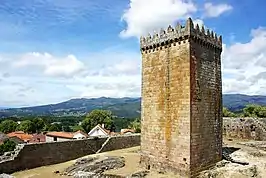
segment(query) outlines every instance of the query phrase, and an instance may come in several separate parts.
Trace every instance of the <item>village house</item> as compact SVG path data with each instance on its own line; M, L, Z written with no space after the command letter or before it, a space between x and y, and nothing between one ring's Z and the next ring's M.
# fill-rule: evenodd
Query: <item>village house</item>
M97 125L93 128L91 130L88 134L88 135L93 137L100 136L109 136L111 134L110 130L108 130L104 128L104 124L101 125L99 124Z
M73 140L78 139L78 140L80 139L84 139L88 138L88 134L85 133L81 131L76 131L78 132L50 132L46 133L45 138L47 143L48 142L65 141Z
M8 136L10 140L12 140L17 143L30 143L28 142L32 139L33 135L25 133L22 131L16 131L14 132L8 133L7 136Z
M111 132L110 130L106 129L104 124L99 124L97 125L93 128L91 130L88 134L90 137L103 136L111 136L122 135L126 134L126 135L135 133L136 132L132 129L121 129L121 132Z
M16 143L17 144L28 143L26 142L25 141L21 139L16 136L11 136L13 137L9 137L8 139Z
M39 143L46 142L46 136L45 135L41 133L42 134L33 134L31 140L30 138L29 143Z

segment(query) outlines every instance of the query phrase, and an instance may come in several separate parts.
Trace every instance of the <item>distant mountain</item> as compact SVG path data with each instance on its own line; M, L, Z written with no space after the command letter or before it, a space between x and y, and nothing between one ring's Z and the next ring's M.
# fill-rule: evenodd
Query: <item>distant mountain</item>
M56 104L52 104L40 106L28 107L18 108L4 109L0 110L0 117L19 116L44 115L65 116L78 116L83 115L95 109L104 109L113 111L113 113L119 117L138 117L140 112L140 98L131 98L127 97L121 98L115 98L101 97L99 98L95 98L87 99L85 98L73 99L60 103Z
M95 109L103 109L110 110L119 117L131 118L140 117L140 104L141 98L131 98L127 97L123 98L113 98L101 97L99 98L94 98L88 99L84 98L76 99L72 99L61 103L39 106L19 108L5 109L0 110L0 117L19 116L42 115L67 116L78 116L83 115ZM238 111L244 108L248 104L253 104L266 105L266 96L251 96L239 94L223 94L223 105L232 111Z
M246 105L251 104L255 104L262 105L266 106L266 96L258 95L248 96L250 95L236 94L224 94L223 97L223 105L232 111L238 111L243 109Z

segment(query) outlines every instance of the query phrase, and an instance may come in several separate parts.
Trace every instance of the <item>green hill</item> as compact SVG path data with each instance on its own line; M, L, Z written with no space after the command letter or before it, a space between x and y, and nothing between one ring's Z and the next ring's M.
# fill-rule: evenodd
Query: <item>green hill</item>
M140 117L140 104L141 98L131 98L127 97L123 98L115 98L101 97L99 98L95 98L87 99L85 98L73 99L63 102L56 104L20 108L2 109L0 111L0 117L21 116L43 115L64 116L78 116L83 115L95 109L105 109L110 110L119 117L131 118ZM266 96L251 96L239 94L223 94L223 105L232 111L238 111L244 108L248 104L253 104L266 105Z

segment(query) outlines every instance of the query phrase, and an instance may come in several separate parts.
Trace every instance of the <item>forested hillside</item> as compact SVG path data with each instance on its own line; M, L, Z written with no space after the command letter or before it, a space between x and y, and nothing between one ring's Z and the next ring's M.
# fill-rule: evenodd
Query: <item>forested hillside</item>
M129 97L121 98L113 98L101 97L99 98L95 98L89 99L83 98L77 99L73 99L63 102L57 104L53 104L47 105L22 108L2 109L0 112L0 116L1 118L13 116L34 116L38 115L38 116L42 115L51 116L81 116L95 109L100 109L109 110L113 112L116 116L120 117L131 118L135 118L140 116L140 104L141 98L127 98ZM266 105L266 96L252 96L237 94L223 94L223 106L227 108L231 111L236 112L241 111L246 105L251 104Z

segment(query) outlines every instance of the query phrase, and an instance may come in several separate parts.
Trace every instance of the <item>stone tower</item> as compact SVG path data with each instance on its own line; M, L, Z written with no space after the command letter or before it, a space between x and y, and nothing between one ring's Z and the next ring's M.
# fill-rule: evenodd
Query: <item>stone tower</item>
M198 25L194 26L191 17L186 22L186 26L177 25L174 29L170 26L165 30L162 29L159 34L150 35L140 38L142 58L142 87L141 120L142 124L141 143L141 156L140 163L147 168L154 168L158 170L162 170L174 172L185 177L189 177L213 165L222 159L222 92L221 69L222 38L208 29L200 28Z

